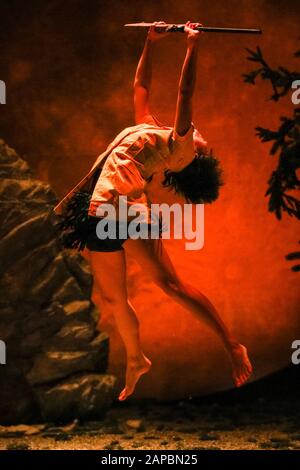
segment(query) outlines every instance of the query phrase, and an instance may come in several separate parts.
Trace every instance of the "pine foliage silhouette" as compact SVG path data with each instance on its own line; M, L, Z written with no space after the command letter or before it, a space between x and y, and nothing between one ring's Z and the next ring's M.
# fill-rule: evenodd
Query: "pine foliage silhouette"
M300 158L300 108L295 107L292 116L280 116L278 129L272 130L261 127L256 128L257 135L263 143L268 142L273 143L269 154L277 157L276 166L269 179L266 194L268 198L268 210L273 213L280 220L283 214L300 219L300 201L299 196L300 182L299 178ZM269 99L277 102L292 92L292 85L296 80L300 80L300 73L295 71L291 71L281 66L273 70L266 61L259 46L256 51L246 49L249 54L248 60L257 64L257 68L243 75L244 81L249 84L255 85L258 78L270 82L272 89L272 94ZM286 259L291 260L300 259L300 252L294 252L286 256ZM300 271L300 264L292 267L293 272ZM296 51L295 56L300 58L300 51Z

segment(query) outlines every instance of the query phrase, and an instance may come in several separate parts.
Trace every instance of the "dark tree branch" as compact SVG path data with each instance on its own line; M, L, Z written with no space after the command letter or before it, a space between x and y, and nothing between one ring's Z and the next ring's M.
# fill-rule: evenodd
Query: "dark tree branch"
M276 217L281 220L283 212L292 217L300 220L300 201L298 196L300 187L299 173L300 165L300 108L295 108L292 116L288 117L284 116L280 118L280 124L277 130L272 130L260 127L256 127L256 134L263 143L268 142L272 143L270 155L277 156L277 166L270 176L266 193L268 199L268 210L274 213ZM261 50L258 46L255 52L247 48L249 61L259 64L258 68L248 73L243 75L244 82L255 85L258 78L269 81L272 87L273 93L270 97L271 100L278 101L292 91L291 87L293 82L300 79L300 72L291 71L281 66L276 69L272 69L264 58ZM300 252L294 252L286 256L287 260L300 259ZM291 269L296 272L300 271L300 264L291 267ZM300 58L300 51L296 51L295 56Z

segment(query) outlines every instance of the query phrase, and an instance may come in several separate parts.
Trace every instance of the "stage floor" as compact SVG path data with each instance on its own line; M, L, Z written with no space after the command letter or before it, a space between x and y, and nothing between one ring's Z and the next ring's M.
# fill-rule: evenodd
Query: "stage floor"
M299 378L298 368L294 367L242 389L196 400L163 404L144 402L140 404L121 403L114 406L107 414L103 421L80 423L75 422L59 426L48 424L26 426L0 427L0 449L81 449L108 450L146 449L192 450L201 449L211 450L242 449L300 449L300 423Z

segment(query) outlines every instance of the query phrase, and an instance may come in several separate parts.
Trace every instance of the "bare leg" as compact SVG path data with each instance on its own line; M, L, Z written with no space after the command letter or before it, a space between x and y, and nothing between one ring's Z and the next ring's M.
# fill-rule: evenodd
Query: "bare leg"
M126 378L126 382L125 387L119 395L119 400L124 400L133 393L135 387L141 375L149 371L152 362L144 355L142 351L139 333L139 323L132 305L128 302L126 283L126 264L124 251L120 251L108 253L93 252L91 258L96 280L100 289L100 306L101 310L113 315L116 321L117 327L123 340L126 350L127 357Z
M141 263L145 272L149 273L153 281L163 289L167 294L197 317L206 323L216 332L221 339L231 359L233 370L233 376L236 386L240 386L248 379L252 372L252 367L248 357L246 348L235 340L230 333L213 305L199 290L188 284L180 280L164 247L161 240L142 240L144 239L133 240L129 239L124 244L126 251L135 257L137 261Z

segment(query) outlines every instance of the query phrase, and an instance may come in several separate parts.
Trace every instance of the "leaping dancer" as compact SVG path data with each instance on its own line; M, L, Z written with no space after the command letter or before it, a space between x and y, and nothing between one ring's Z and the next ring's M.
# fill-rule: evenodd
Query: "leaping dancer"
M149 99L152 71L152 45L170 33L157 32L164 22L156 22L150 27L134 79L134 104L136 125L121 132L96 162L88 174L55 208L56 213L62 213L62 209L67 206L70 213L77 195L82 195L82 189L88 188L90 196L85 209L90 229L86 234L86 248L93 252L92 263L101 294L100 305L101 311L114 315L118 329L125 345L127 357L126 378L125 386L118 398L122 401L133 393L139 378L151 369L151 361L143 352L139 332L139 323L133 306L129 299L126 284L126 270L125 251L134 257L157 285L170 297L196 317L210 326L220 338L231 360L234 383L239 387L247 381L252 372L252 367L245 347L237 341L229 331L213 305L198 288L191 285L182 280L176 271L165 249L161 238L151 239L116 238L99 239L94 228L99 221L98 209L102 204L109 203L117 207L119 196L126 196L129 205L136 203L150 205L147 189L153 176L160 179L162 184L180 195L189 203L210 203L217 199L221 180L218 160L208 153L207 144L193 124L192 117L193 96L196 80L197 57L201 32L197 31L200 23L186 22L184 29L187 39L187 48L179 82L176 112L173 128L164 125L150 112ZM69 217L70 226L82 236L83 232L73 219ZM82 203L79 196L75 205ZM69 246L76 247L74 240Z

